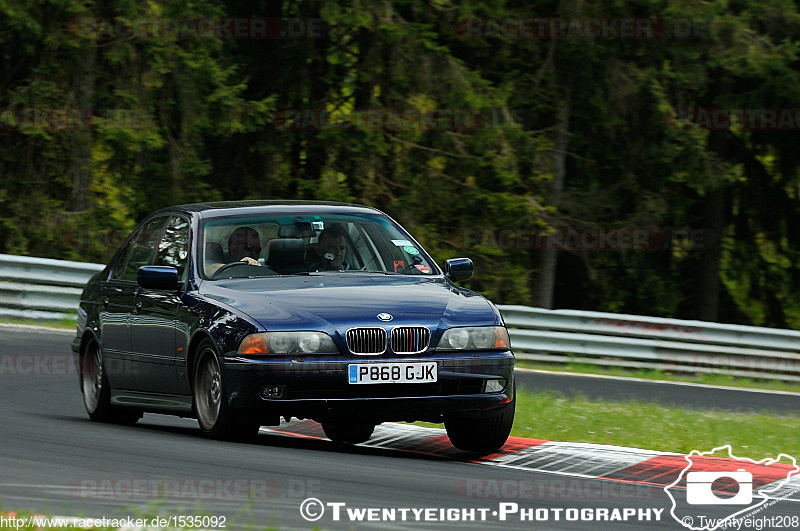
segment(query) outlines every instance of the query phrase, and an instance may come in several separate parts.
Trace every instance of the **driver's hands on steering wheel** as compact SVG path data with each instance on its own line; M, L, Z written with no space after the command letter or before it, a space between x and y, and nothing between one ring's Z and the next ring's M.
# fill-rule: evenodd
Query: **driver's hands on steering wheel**
M247 257L243 257L240 261L245 262L250 265L255 266L261 266L261 264L255 259L245 256Z

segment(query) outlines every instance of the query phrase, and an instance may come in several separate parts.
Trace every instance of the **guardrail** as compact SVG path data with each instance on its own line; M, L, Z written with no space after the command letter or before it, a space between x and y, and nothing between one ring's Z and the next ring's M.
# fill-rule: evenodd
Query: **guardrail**
M609 313L569 310L550 310L520 306L498 306L509 330L512 347L518 359L550 363L570 363L679 372L724 374L754 378L800 381L800 331Z
M800 381L800 331L574 310L550 310L520 306L498 306L508 327L513 350L518 359L557 364L570 363L681 372L726 374L745 377ZM81 288L92 275L103 269L104 265L0 254L0 315L36 319L52 319L75 318Z
M103 265L97 264L0 254L0 316L30 319L56 319L75 318L77 306L83 285L97 272L103 269Z

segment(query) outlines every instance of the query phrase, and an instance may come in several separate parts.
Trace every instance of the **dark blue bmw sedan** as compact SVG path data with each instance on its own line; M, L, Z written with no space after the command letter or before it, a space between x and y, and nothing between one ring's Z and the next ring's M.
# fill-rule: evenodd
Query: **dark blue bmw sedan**
M377 424L388 421L444 422L451 443L464 451L489 453L506 442L515 415L514 358L500 313L487 299L454 283L472 277L473 263L465 258L447 260L442 272L421 246L400 225L379 210L363 206L331 203L250 201L184 205L156 211L139 224L103 271L93 277L82 292L74 350L77 355L84 403L91 420L133 424L147 411L197 418L202 433L211 438L246 439L256 435L260 426L278 424L294 417L319 421L330 440L345 443L366 442Z

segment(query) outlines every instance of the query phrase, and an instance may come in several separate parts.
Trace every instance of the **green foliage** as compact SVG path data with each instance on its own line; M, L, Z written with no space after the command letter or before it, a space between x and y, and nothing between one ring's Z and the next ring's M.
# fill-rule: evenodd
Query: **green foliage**
M183 202L253 198L320 199L363 203L383 209L410 229L439 261L466 254L476 262L476 277L466 284L500 303L532 304L540 277L541 246L499 239L500 231L647 229L659 249L560 250L555 280L554 306L800 327L798 251L800 236L797 131L742 126L741 122L720 130L700 127L681 112L693 109L792 109L800 99L798 63L800 17L796 3L780 0L699 3L682 0L569 1L514 3L497 0L380 2L307 0L270 5L236 0L196 0L190 3L72 0L0 1L0 252L94 261L107 260L122 235L152 209ZM693 29L690 35L635 39L526 39L496 31L489 39L468 36L469 17L527 19L536 17L652 19ZM312 38L245 39L115 35L113 23L95 33L84 29L99 17L131 25L145 19L281 17L324 20L327 30ZM698 244L672 240L671 231L700 231L706 239ZM57 109L66 115L60 126L52 121Z

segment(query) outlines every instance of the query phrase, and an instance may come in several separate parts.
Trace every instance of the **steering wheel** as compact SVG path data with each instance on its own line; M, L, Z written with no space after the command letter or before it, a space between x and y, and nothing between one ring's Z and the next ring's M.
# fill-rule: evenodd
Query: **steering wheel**
M398 273L401 274L405 274L410 271L418 271L418 270L415 265L420 265L423 261L420 257L415 255L416 256L412 256L412 264L410 264L404 268Z
M419 264L410 264L398 273L401 274L406 274L407 272L414 271L419 271L415 266Z
M236 261L238 262L233 262L225 264L218 269L212 276L211 278L214 279L218 278L221 273L234 267L242 265L246 265L250 266L249 262L240 261Z

